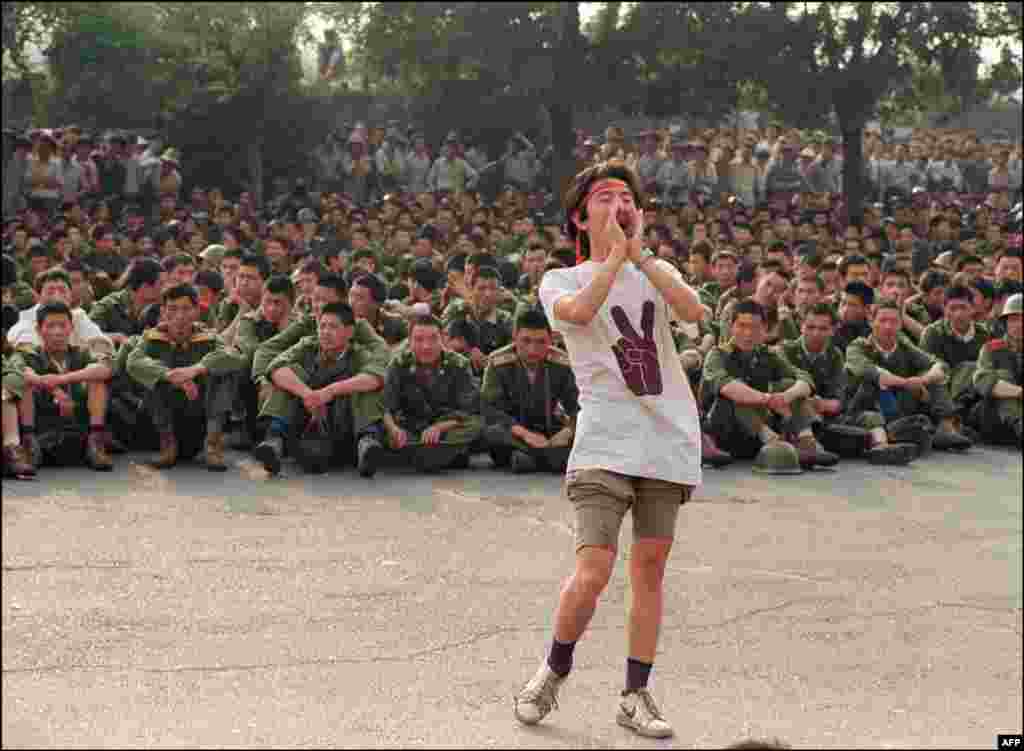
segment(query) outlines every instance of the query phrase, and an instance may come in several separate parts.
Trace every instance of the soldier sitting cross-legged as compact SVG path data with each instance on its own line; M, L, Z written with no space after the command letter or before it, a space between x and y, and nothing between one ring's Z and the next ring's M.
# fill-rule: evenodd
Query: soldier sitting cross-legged
M274 359L267 368L272 387L262 400L261 416L270 420L267 438L253 452L271 475L279 472L286 441L293 438L294 453L302 465L312 471L325 470L330 463L356 457L360 474L368 478L375 473L383 440L381 391L390 353L384 338L376 337L367 346L354 339L355 316L349 304L338 302L325 305L320 312L316 335L304 338ZM313 456L311 445L301 439L301 434L317 430L330 444L329 456Z
M162 294L162 322L156 327L147 330L127 359L126 369L129 375L147 389L144 404L159 432L160 452L153 464L156 468L167 468L176 464L180 455L190 457L199 452L201 438L205 432L206 467L213 472L227 469L224 459L224 424L232 405L235 381L229 376L243 368L243 358L235 351L225 347L220 337L200 324L199 294L191 284L176 284Z
M571 448L576 416L579 410L578 391L567 354L551 345L551 329L544 312L537 310L526 310L517 317L513 343L490 354L484 376L481 398L482 413L488 422L484 435L492 458L498 467L510 466L514 472L529 472L539 467L554 472L564 472ZM556 413L560 404L563 415Z
M421 316L411 320L408 347L396 353L388 367L384 388L385 424L389 447L422 471L434 472L447 467L459 468L468 466L469 455L482 432L483 421L479 414L479 391L473 382L470 363L466 357L442 349L442 322L431 316Z

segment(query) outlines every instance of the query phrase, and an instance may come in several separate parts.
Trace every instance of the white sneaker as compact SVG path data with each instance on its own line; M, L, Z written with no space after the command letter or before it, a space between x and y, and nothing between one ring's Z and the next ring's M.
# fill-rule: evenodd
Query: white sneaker
M620 699L616 720L617 724L630 729L642 736L654 738L667 738L672 736L674 732L671 726L665 719L655 702L645 687L629 693L624 692Z
M561 677L552 670L545 659L535 675L514 699L514 714L521 723L528 725L538 724L553 708L558 708L557 695L560 687L568 676Z

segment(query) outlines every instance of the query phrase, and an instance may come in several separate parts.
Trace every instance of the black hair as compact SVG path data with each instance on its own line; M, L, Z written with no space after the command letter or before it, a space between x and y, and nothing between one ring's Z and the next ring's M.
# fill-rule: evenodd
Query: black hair
M956 261L956 270L961 271L965 266L983 264L983 260L979 256L973 255L964 255Z
M551 333L551 327L546 315L541 310L534 308L523 310L515 320L515 330L525 329L538 330L542 329Z
M968 301L970 304L973 300L973 295L971 291L968 287L961 285L954 285L946 290L944 296L944 302L948 303L953 300L960 299Z
M189 298L194 306L199 304L199 296L196 287L191 284L184 283L175 285L164 291L162 295L162 302L165 304L177 299Z
M453 271L460 272L464 272L466 263L468 256L464 253L460 253L455 255L454 255L447 260L445 269L447 273Z
M270 277L266 282L264 287L264 291L277 295L286 295L290 301L294 301L295 295L295 290L294 285L289 277L283 274L279 274Z
M864 305L869 306L874 303L874 291L870 286L863 282L855 281L846 285L843 290L844 294L856 297L861 300Z
M271 265L266 257L253 253L245 253L241 258L240 266L248 266L256 268L262 279L265 280L270 276L271 270Z
M870 266L870 263L868 259L861 255L855 254L853 255L845 256L839 263L837 268L841 276L845 278L847 276L848 270L851 266L858 266L862 265L866 266Z
M242 259L245 257L246 253L241 247L226 250L221 259L222 261L229 258L235 258Z
M745 299L736 304L733 315L734 322L738 319L740 315L751 315L757 317L763 322L765 318L764 308L758 303L751 299Z
M450 321L444 332L451 338L456 338L460 337L464 339L468 347L472 349L479 346L479 329L477 325L471 321L462 317Z
M317 282L316 286L334 290L342 299L348 294L348 285L342 276L328 271L326 271L318 276Z
M222 275L219 272L211 270L202 270L197 273L194 279L194 285L198 287L204 287L218 293L224 290L224 283Z
M132 262L126 281L126 286L132 290L137 290L143 286L159 282L162 271L160 264L155 259L149 258L138 258Z
M894 310L900 313L901 311L900 305L895 301L883 299L879 301L874 310L873 319L880 310Z
M497 268L497 259L493 254L486 252L478 252L469 256L464 263L467 265L472 265L480 269L487 267Z
M68 305L61 301L52 301L43 304L37 309L36 316L36 321L38 325L42 325L46 318L50 315L63 315L67 317L69 321L73 321L72 312Z
M638 208L646 204L640 180L636 172L622 160L610 160L593 165L578 173L564 194L562 202L566 217L566 233L573 242L579 241L580 254L584 258L589 258L590 252L589 239L586 232L579 229L573 220L574 216L578 211L577 221L583 222L588 219L584 201L592 185L597 181L610 178L618 179L625 182L633 195L634 202Z
M329 314L337 316L343 325L354 325L355 321L355 317L351 307L347 303L341 302L326 304L321 311L320 316Z
M922 292L929 293L935 289L947 286L950 282L950 278L948 274L938 269L932 269L923 273L920 279L919 286Z

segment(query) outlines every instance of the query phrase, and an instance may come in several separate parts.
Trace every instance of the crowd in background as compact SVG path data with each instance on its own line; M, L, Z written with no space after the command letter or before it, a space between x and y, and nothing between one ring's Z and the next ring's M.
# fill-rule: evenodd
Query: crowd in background
M76 458L107 469L120 446L152 445L168 467L185 451L170 442L186 412L208 437L204 454L211 468L223 468L223 432L237 428L235 445L254 450L272 472L288 453L302 453L300 435L312 416L323 426L325 410L356 463L371 475L384 450L406 450L421 469L462 465L472 453L487 452L501 466L558 468L569 448L578 403L536 292L546 270L580 262L551 186L553 154L515 133L501 155L488 154L481 139L449 132L436 156L421 134L392 123L342 129L315 151L308 179L278 180L261 206L248 191L228 196L222 186L187 185L187 155L126 132L94 136L74 126L16 134L4 170L3 214L5 331L4 418L5 467L27 468ZM780 440L798 448L804 468L849 454L910 462L933 445L962 450L979 440L1020 442L1020 314L1012 311L1021 290L1020 232L1021 144L982 143L972 132L922 129L900 144L866 132L861 169L868 189L864 221L851 224L843 198L844 152L830 135L770 125L761 129L652 130L629 135L611 126L600 136L577 132L576 168L622 159L646 195L647 245L699 288L709 316L697 329L680 329L677 345L705 415L705 458L723 464ZM733 362L736 331L750 319L761 321L752 349L776 354L799 372L751 388L788 391L786 379L808 381L807 427L793 421L793 400L765 402L761 422L716 407L724 398L717 382L750 362ZM875 316L895 304L899 338L937 374L924 384L879 386L878 364L865 365L865 346L878 345ZM441 362L459 375L446 402L435 378L416 385L417 368ZM842 387L815 381L813 364L832 349L839 360ZM322 349L349 357L328 383L312 387ZM917 414L929 414L928 434L885 427ZM40 445L29 402L59 428ZM44 352L53 344L82 349L77 368ZM46 316L63 317L68 312L63 344L44 335ZM542 354L529 356L518 332L541 334ZM308 396L354 378L362 391ZM412 417L417 388L440 402ZM951 408L932 412L939 384L947 388ZM866 377L880 392L853 409ZM129 417L145 407L160 414L143 427ZM825 330L807 355L808 321ZM893 407L885 394L895 389L915 396ZM194 339L198 360L181 359L182 343ZM526 381L499 377L501 368L522 368ZM876 448L917 443L915 455ZM539 367L552 373L538 382L530 374ZM994 366L1008 351L1010 368ZM343 332L330 346L331 326Z

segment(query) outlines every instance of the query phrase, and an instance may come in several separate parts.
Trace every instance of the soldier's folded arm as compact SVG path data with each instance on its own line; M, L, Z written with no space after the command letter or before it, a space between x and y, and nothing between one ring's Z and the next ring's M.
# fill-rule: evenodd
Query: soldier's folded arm
M713 349L709 354L705 363L703 379L710 392L716 396L720 395L742 406L762 406L766 403L767 395L760 391L751 387L742 380L733 376L728 370L724 361L724 354L718 349Z
M126 367L128 375L134 380L146 388L151 389L162 380L165 380L170 369L158 360L151 350L149 341L143 339L132 351L128 357Z
M797 368L776 352L772 356L777 374L781 376L773 385L773 391L783 393L788 402L799 398L806 398L814 394L815 390L813 377L804 371Z
M240 353L233 349L226 347L220 337L213 335L214 345L212 350L199 360L198 365L205 369L207 373L214 376L225 375L242 370L246 366L246 361Z
M489 364L484 373L480 396L481 412L487 424L499 426L510 429L518 423L511 413L515 406L502 387L497 370Z

